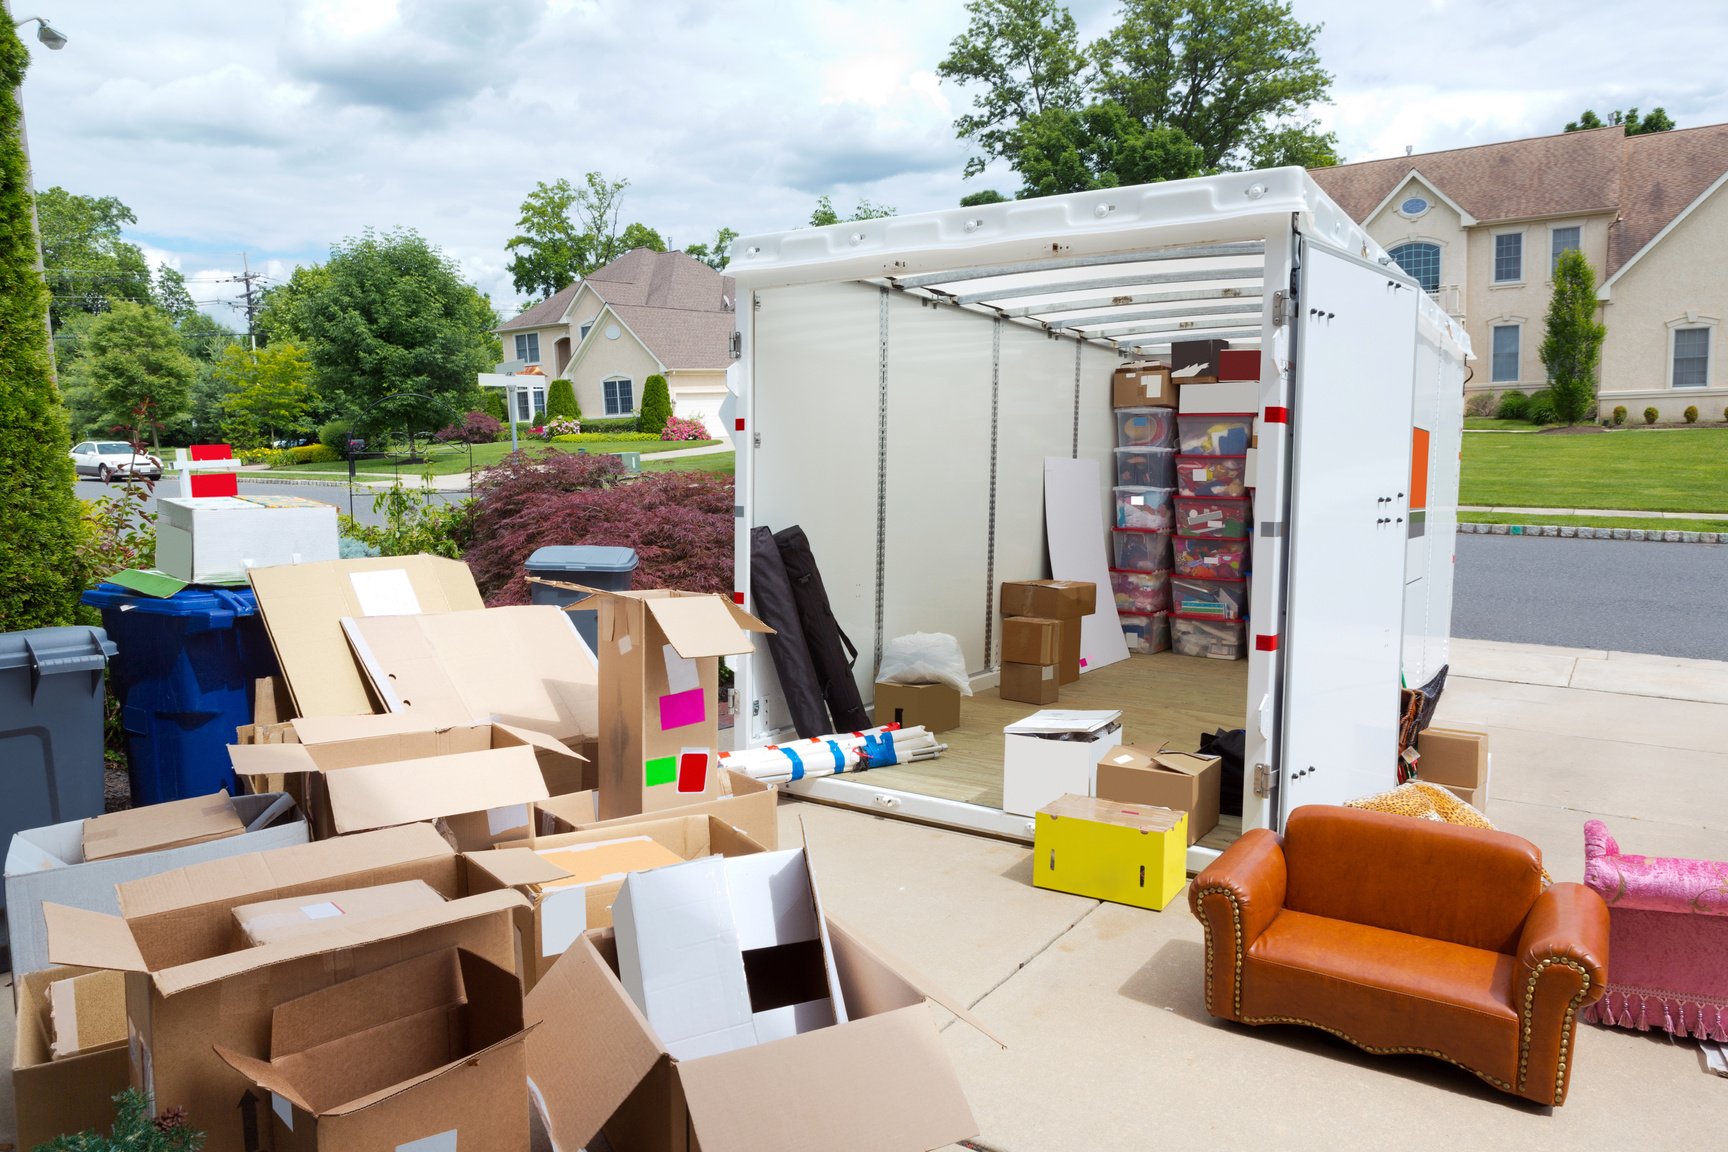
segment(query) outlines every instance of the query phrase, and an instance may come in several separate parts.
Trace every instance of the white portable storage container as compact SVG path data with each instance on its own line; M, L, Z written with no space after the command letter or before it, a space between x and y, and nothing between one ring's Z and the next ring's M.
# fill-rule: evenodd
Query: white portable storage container
M729 381L738 457L737 589L749 589L749 529L801 524L811 540L839 624L862 649L854 673L867 700L885 639L917 630L956 634L981 691L993 687L1000 658L996 590L1002 580L1044 576L1044 458L1098 460L1100 524L1109 513L1116 432L1110 373L1125 357L1167 354L1170 340L1222 339L1262 353L1253 453L1252 558L1245 693L1226 705L1247 733L1242 828L1276 827L1299 804L1340 801L1393 786L1400 684L1422 685L1447 662L1466 335L1300 168L1285 168L856 222L742 239L733 246L739 334ZM1030 841L1033 822L989 807L871 782L876 772L799 780L794 793ZM789 731L784 702L765 643L737 669L743 743L766 744ZM1201 868L1218 850L1200 843L1189 850L1189 868ZM1169 654L1131 658L1206 663Z

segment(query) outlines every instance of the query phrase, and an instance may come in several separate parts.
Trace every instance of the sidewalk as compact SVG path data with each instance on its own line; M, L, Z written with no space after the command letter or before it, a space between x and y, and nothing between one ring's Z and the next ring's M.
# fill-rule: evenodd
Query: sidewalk
M1655 519L1728 520L1728 512L1666 512L1583 508L1577 509L1510 506L1460 506L1458 511L1462 512L1579 517L1619 517Z

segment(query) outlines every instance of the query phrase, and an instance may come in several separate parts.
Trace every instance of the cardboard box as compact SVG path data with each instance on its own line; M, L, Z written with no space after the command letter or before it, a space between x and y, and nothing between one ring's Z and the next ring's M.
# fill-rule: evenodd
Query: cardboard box
M334 561L339 558L337 512L335 505L294 497L221 496L217 497L163 497L158 500L156 567L164 573L189 583L242 582L251 568Z
M1082 629L1080 621L1062 621L1059 633L1060 648L1057 661L1058 683L1064 685L1078 682L1081 670L1081 655Z
M243 834L244 828L225 789L211 795L167 802L85 819L82 832L83 860L89 862L190 845Z
M291 808L270 827L236 836L92 862L83 860L84 821L76 820L19 832L12 837L5 863L6 910L13 974L36 972L49 966L42 905L47 902L111 914L119 913L115 885L202 862L306 843L310 832L301 814ZM114 814L109 819L129 828L125 836L146 839L156 836L157 811L171 805L156 805ZM284 796L279 794L234 797L232 803L239 819L249 824Z
M1192 845L1218 825L1222 766L1218 757L1160 749L1156 751L1130 745L1121 747L1098 761L1094 795L1118 803L1171 808L1188 813L1187 842Z
M1120 365L1114 370L1112 380L1112 408L1176 407L1178 386L1172 378L1170 366L1159 364L1132 363Z
M636 820L620 826L543 837L467 855L471 891L514 888L532 905L518 916L524 984L531 989L582 932L612 926L612 908L625 873L715 855L729 857L761 853L764 847L713 815L687 816Z
M1023 703L1042 704L1055 703L1059 697L1059 670L1056 664L1030 664L1005 662L1000 666L998 694L1001 699Z
M463 1149L527 1149L530 1141L522 992L513 971L464 949L445 947L276 1005L270 1017L268 1045L217 1046L219 1058L261 1091L255 1094L260 1129L272 1133L268 1148L360 1152L392 1147L417 1152Z
M1032 818L1039 809L1066 794L1093 795L1094 783L1097 761L1121 742L1120 711L1044 710L1004 728L1003 811Z
M235 948L252 947L301 938L327 930L337 922L350 925L405 909L432 907L445 902L445 897L421 880L407 880L388 884L272 900L238 906L234 910Z
M376 712L362 673L353 657L341 621L345 618L412 615L481 609L485 606L467 566L463 562L425 555L398 557L378 557L252 569L247 574L298 716L348 716Z
M1003 622L1001 657L1003 661L1022 664L1054 665L1059 658L1062 647L1060 638L1062 620L1023 616L1005 618Z
M14 977L17 1007L14 1025L12 1084L16 1108L16 1147L30 1150L60 1135L88 1130L109 1131L115 1118L112 1097L125 1090L129 1082L128 1049L124 1044L54 1060L50 1049L49 988L60 981L99 973L96 969L54 966Z
M80 1054L126 1044L125 979L119 972L97 971L56 981L48 985L50 1048L53 1060L63 1060Z
M1186 884L1187 813L1156 806L1128 805L1093 797L1066 795L1040 809L1035 818L1033 883L1038 887L1159 911L1167 907Z
M1201 415L1259 413L1261 400L1260 384L1257 378L1251 381L1225 382L1185 385L1181 393L1181 415Z
M1435 726L1431 726L1418 735L1416 748L1420 755L1417 767L1417 778L1425 782L1440 785L1477 809L1484 810L1488 800L1489 745L1486 733Z
M721 796L667 808L648 814L639 813L605 820L593 818L598 809L598 794L593 792L552 798L537 805L540 836L635 824L641 821L690 815L715 816L767 850L779 848L778 815L778 788L725 768L727 753L721 753Z
M547 758L575 763L577 755L546 735L497 724L458 724L441 728L410 727L427 722L422 717L384 716L301 718L290 723L296 743L230 746L229 756L237 774L283 774L290 792L299 798L317 838L425 820L443 819L460 849L474 850L531 832L529 805L550 797L542 764Z
M1230 346L1226 340L1213 339L1194 341L1172 341L1170 360L1172 371L1179 373L1198 367L1198 376L1217 378L1219 374L1219 354Z
M960 726L961 696L959 690L948 684L900 684L877 681L874 691L874 721L879 726L897 722L904 728L923 726L935 734Z
M794 1148L834 1148L852 1152L936 1148L975 1136L977 1127L926 1006L927 995L988 1035L963 1004L942 994L832 919L824 921L850 1021L714 1056L682 1060L672 1057L624 989L615 929L585 934L557 963L528 997L528 1058L535 1099L556 1148L585 1147L603 1127L614 1147L655 1152L744 1152ZM799 1088L763 1096L765 1086L790 1084ZM612 1038L604 1047L587 1041L595 1035ZM822 1070L844 1070L843 1075L812 1074Z
M724 596L663 590L604 592L589 590L591 595L571 607L596 607L600 674L600 812L607 819L668 808L721 795L717 717L718 657L753 652L750 634L773 632Z
M495 721L548 735L576 751L598 739L598 670L594 656L577 632L568 613L553 605L524 605L426 615L346 618L341 622L355 656L386 712L427 715L440 722L459 716L471 722ZM563 792L595 786L578 780Z
M453 850L429 826L413 825L206 863L119 886L121 917L46 905L50 957L59 963L126 971L132 1082L163 1107L183 1107L207 1133L206 1152L245 1152L240 1111L235 1108L249 1084L214 1053L212 1044L244 1051L269 1029L273 1008L285 1001L427 952L460 946L513 973L515 961L514 915L524 901L512 891L462 897L462 865ZM262 900L370 886L405 879L421 879L450 899L437 907L407 910L293 941L231 952L234 907Z
M1262 369L1262 352L1258 349L1223 349L1218 354L1218 369L1217 374L1219 382L1244 381L1259 382Z
M1001 614L1005 617L1038 617L1063 620L1076 620L1096 610L1096 587L1092 582L1059 580L1026 580L1022 581L1004 581L1001 587Z

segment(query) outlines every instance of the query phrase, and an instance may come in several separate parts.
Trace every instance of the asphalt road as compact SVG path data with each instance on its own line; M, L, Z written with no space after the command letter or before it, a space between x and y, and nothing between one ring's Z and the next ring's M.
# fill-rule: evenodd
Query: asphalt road
M239 484L239 493L276 496L292 496L335 505L342 514L349 512L349 493L346 484L283 483L272 481L249 481L242 475ZM356 485L353 497L353 516L363 524L379 524L384 518L373 510L373 501L379 490ZM77 495L84 500L93 500L105 495L119 495L125 486L118 484L108 487L95 480L78 480L76 486ZM158 491L171 496L179 494L178 479L170 478L157 485ZM458 501L467 497L467 492L438 492L434 497L443 502ZM153 494L146 504L149 509L155 510L155 498Z
M1728 660L1728 546L1476 535L1458 536L1452 631L1458 637L1656 654L1690 658Z

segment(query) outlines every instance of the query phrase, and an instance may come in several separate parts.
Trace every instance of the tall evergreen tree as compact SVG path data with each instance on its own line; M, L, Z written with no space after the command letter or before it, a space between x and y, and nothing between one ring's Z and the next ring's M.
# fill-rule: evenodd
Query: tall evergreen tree
M1607 327L1596 319L1597 303L1595 274L1583 252L1573 248L1562 255L1555 268L1554 287L1539 356L1548 373L1555 415L1566 424L1575 424L1585 419L1595 394L1597 366Z

